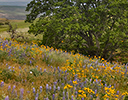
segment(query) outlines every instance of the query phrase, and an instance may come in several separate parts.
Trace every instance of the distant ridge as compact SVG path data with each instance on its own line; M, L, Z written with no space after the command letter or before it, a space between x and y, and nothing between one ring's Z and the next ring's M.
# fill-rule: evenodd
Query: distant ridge
M28 6L26 5L30 2L0 2L1 7L2 5L5 6Z
M25 20L26 16L26 14L29 13L25 11L26 7L27 6L22 6L14 5L16 6L9 5L3 6L5 5L0 5L0 18L6 18L12 20L10 19L17 20Z

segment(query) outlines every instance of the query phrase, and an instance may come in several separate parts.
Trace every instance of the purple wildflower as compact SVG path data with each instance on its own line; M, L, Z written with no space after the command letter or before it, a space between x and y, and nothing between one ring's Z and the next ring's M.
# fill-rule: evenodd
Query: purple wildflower
M71 100L73 100L73 94L71 97Z
M63 100L65 100L65 92L63 90Z
M8 89L8 91L11 90L11 86L9 84Z
M2 81L0 86L3 87L4 86L4 82Z
M7 96L6 95L5 100L9 100L9 96Z
M20 91L20 99L22 100L23 98L24 89L21 88Z
M55 94L53 94L53 98L51 99L55 100Z
M36 91L34 87L33 88L33 93L35 94Z
M44 69L44 72L46 72L46 69Z
M119 95L119 91L118 90L116 94Z
M37 92L35 99L36 100L38 100L39 94Z
M12 90L12 94L13 94L15 87L15 85L14 85Z
M42 91L42 86L40 86L40 94Z
M81 100L84 100L84 98L81 98Z
M60 88L58 85L58 90L59 92Z

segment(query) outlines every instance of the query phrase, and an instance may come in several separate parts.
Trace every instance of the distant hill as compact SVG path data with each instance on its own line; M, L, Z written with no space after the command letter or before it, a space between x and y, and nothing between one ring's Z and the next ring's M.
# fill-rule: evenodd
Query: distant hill
M2 5L7 6L7 5L10 6L28 6L26 5L30 2L0 2L0 5L4 6Z
M25 11L26 7L27 6L13 6L5 5L7 6L1 5L0 8L0 18L4 18L11 19L16 20L14 19L19 20L25 20L26 16L27 13L29 13ZM1 4L1 3L0 2L0 4Z

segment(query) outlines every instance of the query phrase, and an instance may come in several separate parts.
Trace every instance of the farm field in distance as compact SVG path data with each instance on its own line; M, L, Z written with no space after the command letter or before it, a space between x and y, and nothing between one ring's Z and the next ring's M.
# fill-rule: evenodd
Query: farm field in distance
M0 18L5 18L13 20L25 20L25 19L27 12L25 11L26 7L24 6L14 6L4 5L0 5Z

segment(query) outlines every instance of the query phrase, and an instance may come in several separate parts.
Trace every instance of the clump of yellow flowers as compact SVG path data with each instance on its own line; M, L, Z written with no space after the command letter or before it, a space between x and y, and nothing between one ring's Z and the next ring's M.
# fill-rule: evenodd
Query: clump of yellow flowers
M74 87L68 84L64 86L64 89L72 88Z

